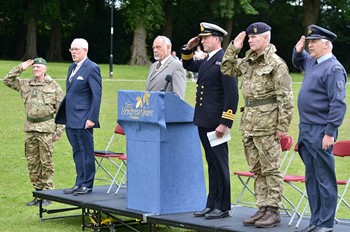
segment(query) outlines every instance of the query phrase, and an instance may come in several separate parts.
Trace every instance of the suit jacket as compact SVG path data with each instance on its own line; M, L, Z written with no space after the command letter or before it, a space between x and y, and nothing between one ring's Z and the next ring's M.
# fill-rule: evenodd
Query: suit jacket
M195 112L194 117L194 121L195 125L202 127L215 129L220 124L224 124L230 128L232 126L237 108L239 98L238 89L238 78L223 75L220 70L221 61L224 54L224 49L220 50L209 59L199 60L194 60L193 58L192 51L184 49L182 50L183 58L183 67L189 71L198 72Z
M99 66L87 58L72 78L71 82L68 81L74 65L72 63L68 70L68 74L66 82L66 95L59 107L55 120L57 124L65 124L67 128L78 129L84 129L86 120L92 120L95 124L95 128L100 127L98 119L99 118L102 90L102 83Z
M170 56L162 66L156 72L157 61L151 65L148 77L146 83L146 91L159 91L164 88L166 84L165 78L168 74L172 76L172 81L167 87L166 92L173 92L182 99L184 99L186 87L186 74L185 70L182 66L181 62Z

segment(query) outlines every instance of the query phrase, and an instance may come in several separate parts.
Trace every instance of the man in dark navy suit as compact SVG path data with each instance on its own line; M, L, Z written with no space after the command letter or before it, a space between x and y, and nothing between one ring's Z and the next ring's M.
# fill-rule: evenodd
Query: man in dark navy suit
M194 216L211 219L228 217L231 206L230 193L230 178L228 156L228 147L227 142L211 147L207 136L207 132L215 131L217 137L220 138L226 134L232 125L237 108L238 100L238 79L223 75L220 71L220 66L224 51L221 47L221 43L227 32L218 26L210 23L201 23L201 33L197 36L189 40L182 50L183 67L189 71L198 73L194 124L198 126L199 137L204 148L208 165L209 185L209 192L207 198L206 208L200 211L194 212ZM200 39L204 49L208 54L207 58L203 60L193 60L193 48L196 48L200 41Z
M69 50L72 56L73 62L69 68L66 83L66 95L60 106L56 115L56 124L66 124L66 133L73 150L73 156L77 174L75 184L72 188L62 191L66 194L75 194L73 195L89 194L92 190L95 174L94 151L93 128L99 128L99 115L102 91L102 84L99 66L87 58L88 48L88 42L84 39L79 38L74 39Z

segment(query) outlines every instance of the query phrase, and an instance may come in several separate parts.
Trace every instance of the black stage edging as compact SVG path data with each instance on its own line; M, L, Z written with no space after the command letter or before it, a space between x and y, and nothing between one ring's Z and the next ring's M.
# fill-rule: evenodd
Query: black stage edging
M243 226L242 223L243 219L249 217L255 213L256 209L247 207L238 207L235 211L232 217L220 219L205 219L201 217L194 217L192 212L161 215L157 215L146 212L128 209L126 207L126 190L122 188L116 196L113 191L109 194L106 193L108 186L96 186L91 194L80 196L74 196L71 194L63 194L63 190L53 190L37 191L33 192L33 196L82 208L82 213L84 213L84 209L89 209L98 211L109 214L115 214L131 218L135 218L153 225L158 224L194 230L196 231L239 232L254 232L258 231L279 232L292 232L296 231L295 224L297 220L296 218L291 227L288 223L290 219L286 214L281 214L282 223L278 226L266 229L259 229L253 226ZM350 225L339 224L335 224L333 231L336 232L350 231ZM299 229L307 227L309 219L307 218L302 220ZM83 222L82 228L84 228L84 220Z

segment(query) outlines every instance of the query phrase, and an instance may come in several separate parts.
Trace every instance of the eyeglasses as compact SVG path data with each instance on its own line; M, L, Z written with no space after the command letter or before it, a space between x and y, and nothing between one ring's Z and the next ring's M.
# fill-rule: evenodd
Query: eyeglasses
M67 50L69 50L69 52L71 52L81 50L84 48L71 48Z

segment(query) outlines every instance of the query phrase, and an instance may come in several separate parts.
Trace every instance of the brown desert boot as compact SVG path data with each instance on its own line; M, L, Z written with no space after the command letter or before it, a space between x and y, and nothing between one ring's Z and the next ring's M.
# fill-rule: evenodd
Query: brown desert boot
M247 225L247 226L251 225L255 225L255 222L259 220L264 214L266 210L266 207L260 207L258 211L252 216L250 218L246 219L243 220L243 225Z
M265 213L260 219L255 222L255 226L261 228L268 228L276 226L280 224L281 220L279 211L277 207L267 206Z

